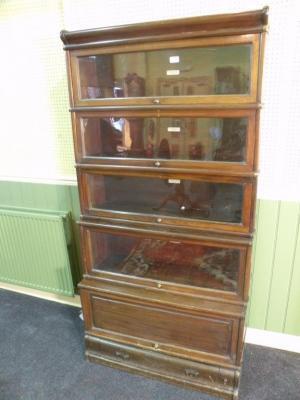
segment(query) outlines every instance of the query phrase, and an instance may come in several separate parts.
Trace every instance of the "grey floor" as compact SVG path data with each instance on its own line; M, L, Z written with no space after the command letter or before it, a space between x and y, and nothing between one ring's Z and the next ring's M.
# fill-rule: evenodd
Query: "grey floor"
M79 309L7 291L0 290L0 400L135 400L215 400L215 398L194 391L181 389L175 386L86 362L84 356L82 323L78 317ZM256 346L248 345L245 352L240 393L240 400L300 400L300 355Z

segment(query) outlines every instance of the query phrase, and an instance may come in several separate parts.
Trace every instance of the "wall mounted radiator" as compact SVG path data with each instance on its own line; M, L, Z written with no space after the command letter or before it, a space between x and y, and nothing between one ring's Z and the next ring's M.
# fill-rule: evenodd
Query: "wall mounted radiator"
M70 253L72 233L70 222L70 217L68 213L57 212L52 213L36 210L9 208L0 208L0 281L64 295L73 296L74 292L69 253Z

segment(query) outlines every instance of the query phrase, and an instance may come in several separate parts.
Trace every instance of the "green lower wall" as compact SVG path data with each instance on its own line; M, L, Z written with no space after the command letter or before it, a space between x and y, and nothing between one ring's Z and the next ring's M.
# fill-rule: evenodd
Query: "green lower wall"
M79 219L80 215L80 207L77 186L48 184L43 184L16 182L10 182L0 181L0 207L3 206L17 207L42 210L51 211L71 212L71 226L75 243L72 247L72 254L70 254L70 258L72 270L73 282L79 282L81 274L80 259L81 259L79 241L79 231L76 223Z
M259 200L257 206L257 232L254 246L252 280L247 320L250 327L296 335L300 335L300 236L299 227L300 203L294 202ZM76 223L80 215L78 191L76 186L11 182L0 182L0 205L33 208L48 210L68 211L72 213L74 235L76 239L77 257L80 260L78 230Z
M253 256L252 281L250 296L250 304L248 310L248 325L254 328L300 335L300 234L299 229L300 221L300 203L281 201L259 200L257 205L256 224L256 233Z

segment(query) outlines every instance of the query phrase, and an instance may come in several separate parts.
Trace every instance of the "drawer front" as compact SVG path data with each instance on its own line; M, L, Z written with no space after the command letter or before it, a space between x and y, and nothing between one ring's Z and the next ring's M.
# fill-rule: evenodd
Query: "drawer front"
M77 112L74 116L75 152L77 163L83 163L143 167L159 169L167 168L195 170L199 168L228 170L229 171L250 171L253 167L253 159L255 140L255 110L215 110L180 112L163 111L158 112L152 111L144 112L130 111Z
M118 227L92 224L87 222L81 222L81 235L85 272L90 275L152 287L156 287L166 290L198 295L202 294L217 297L222 297L242 300L250 262L250 246L243 244L233 244L225 241L221 242L205 236L196 240L188 239L184 237L171 237L170 233L150 232L134 229L130 230Z
M136 345L164 353L181 356L188 356L195 359L213 359L225 363L233 364L236 359L237 338L239 322L236 318L222 317L213 317L199 312L191 313L176 311L167 307L154 307L151 303L143 304L132 302L119 298L106 297L106 293L93 293L81 290L85 315L89 314L86 324L88 330L101 337Z
M250 229L251 214L253 205L252 198L254 188L252 181L246 180L208 176L187 177L186 175L146 174L139 176L135 174L110 172L102 170L92 170L79 169L78 174L82 212L87 215L155 223L163 225L190 226L206 229L247 233Z
M234 37L222 37L154 43L144 43L142 47L137 45L113 47L104 49L93 49L72 51L70 63L75 105L84 106L93 105L172 104L219 103L224 102L238 103L255 102L257 93L259 35L245 35Z
M149 351L121 344L116 342L104 340L88 334L85 339L87 352L87 357L95 361L106 361L108 365L114 365L127 367L130 370L135 369L145 374L150 373L157 375L163 378L166 376L171 377L171 381L178 382L184 381L194 388L210 388L209 391L215 394L226 393L231 398L237 379L239 375L239 371L219 367L169 356L163 355L153 351Z

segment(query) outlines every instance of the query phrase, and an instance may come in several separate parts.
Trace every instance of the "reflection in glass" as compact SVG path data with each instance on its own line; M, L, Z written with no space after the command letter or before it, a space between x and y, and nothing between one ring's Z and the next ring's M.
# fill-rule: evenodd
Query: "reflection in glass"
M122 236L91 231L90 235L93 258L93 269L163 281L228 291L237 291L237 283L240 260L240 250L229 248L211 247L199 244L190 244L177 241L148 238L139 238L132 236Z
M93 157L164 159L197 160L231 162L245 162L247 127L247 118L144 118L135 117L125 118L109 117L105 118L88 117L80 119L80 127L84 156Z
M250 77L251 45L247 44L212 47L176 49L171 49L115 54L84 56L78 58L79 66L80 85L81 99L88 99L157 96L171 96L214 95L245 94L249 93Z
M243 198L243 184L216 183L204 182L193 180L167 179L117 176L105 176L88 174L88 186L90 193L91 208L117 211L149 214L216 221L240 223L241 219Z

